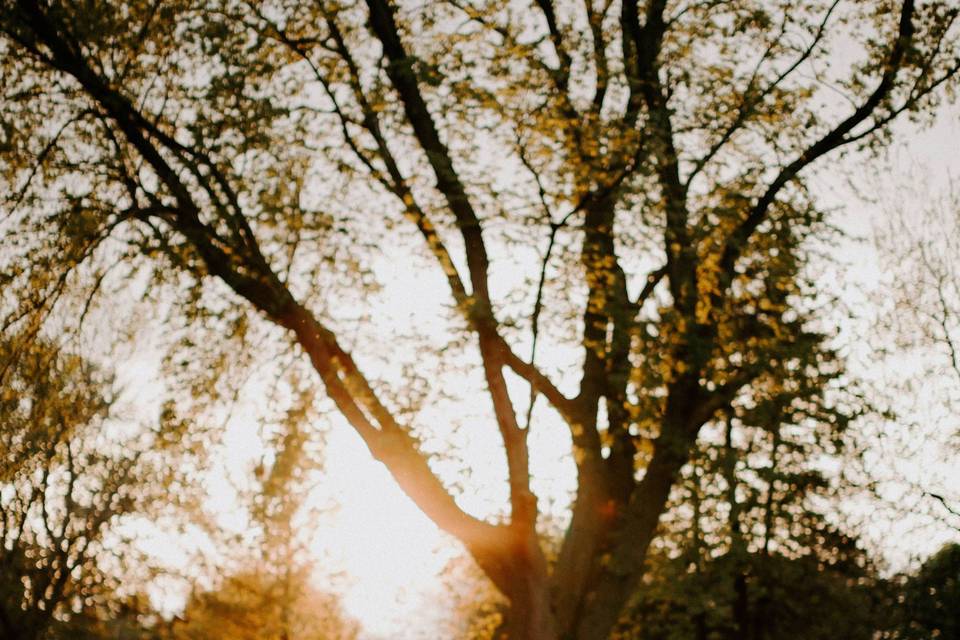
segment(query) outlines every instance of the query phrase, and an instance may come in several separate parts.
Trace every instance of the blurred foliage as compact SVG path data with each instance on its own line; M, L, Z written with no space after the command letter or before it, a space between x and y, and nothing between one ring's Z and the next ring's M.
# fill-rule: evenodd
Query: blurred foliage
M889 628L879 637L885 640L926 640L938 638L946 639L960 637L960 544L948 544L924 562L916 573L899 576L894 582L890 591L893 597L888 613L890 620Z
M148 516L171 502L168 492L179 480L181 468L186 469L179 424L164 423L152 426L124 421L110 373L48 340L21 341L11 338L0 341L0 525L0 629L5 637L32 640L53 637L81 637L90 627L89 621L113 619L124 606L124 577L141 576L150 563L129 542L121 525L135 517Z
M172 640L216 640L224 637L239 640L353 640L358 637L359 625L342 610L338 596L317 587L317 558L310 545L324 514L309 502L323 466L318 443L323 432L313 424L317 419L311 387L300 391L292 380L296 399L275 419L264 424L265 442L260 458L237 483L241 486L235 511L246 514L246 530L232 537L217 529L209 533L220 553L210 574L203 579L214 586L206 588L195 582L184 608L172 625Z
M860 567L823 565L813 554L792 559L777 555L748 554L745 558L728 555L691 564L686 557L654 559L628 624L623 624L618 638L636 640L685 640L766 639L825 640L836 637L867 640L874 637L883 612L876 604L872 587L878 580Z
M217 640L224 638L239 640L353 640L358 637L359 625L343 613L336 597L312 587L310 574L302 568L291 567L279 574L255 566L251 569L219 578L217 588L207 591L197 591L192 594L184 610L172 625L172 640Z

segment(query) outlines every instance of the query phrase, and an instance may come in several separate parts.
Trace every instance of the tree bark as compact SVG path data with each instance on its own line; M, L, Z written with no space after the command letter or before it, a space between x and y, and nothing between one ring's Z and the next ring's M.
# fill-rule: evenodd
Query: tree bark
M688 460L701 423L692 419L699 409L699 386L695 378L688 375L677 381L672 387L672 397L667 407L661 434L655 443L655 451L645 474L632 495L621 524L612 535L614 543L603 564L602 575L584 601L584 614L580 617L575 638L579 640L607 640L620 618L626 604L635 591L642 577L644 564L650 544L655 536L661 514L665 511L670 492L681 468Z
M558 640L557 627L551 601L550 582L547 565L535 533L520 534L514 555L515 561L515 568L510 577L510 583L505 592L510 602L510 609L507 615L506 628L509 640Z

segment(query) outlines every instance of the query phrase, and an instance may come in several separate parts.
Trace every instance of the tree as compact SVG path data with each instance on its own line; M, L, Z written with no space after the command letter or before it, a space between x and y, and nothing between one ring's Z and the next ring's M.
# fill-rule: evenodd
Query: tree
M312 415L313 395L308 389L273 427L264 458L253 470L253 482L242 492L241 502L251 521L252 534L246 544L227 543L222 546L233 548L224 560L234 565L213 578L218 584L212 589L194 589L174 627L173 638L177 640L213 640L224 637L240 640L355 640L360 626L342 610L337 596L318 589L314 584L315 563L311 558L307 534L315 531L308 526L297 527L298 522L312 514L305 503L316 481L318 432L307 430L316 417Z
M636 595L630 618L621 627L625 638L824 638L836 636L870 638L883 626L877 619L873 586L880 581L868 555L837 520L838 504L850 491L843 476L834 470L850 462L845 444L854 440L848 430L857 423L852 409L862 407L855 389L846 380L838 357L824 345L820 350L798 349L794 366L778 371L776 386L757 390L738 407L729 407L718 422L705 429L690 463L684 467L661 523L661 532L648 560L648 571ZM811 332L803 338L809 342L824 341L827 337Z
M896 587L897 601L891 609L891 625L880 637L889 640L895 639L944 638L955 637L960 631L960 616L957 612L960 604L960 544L947 544L927 560L914 575L902 577Z
M148 512L177 475L168 467L175 455L178 434L172 430L145 430L131 434L118 424L112 376L85 360L41 339L26 346L14 340L0 341L0 362L4 363L0 389L0 629L4 637L22 640L99 637L94 630L104 618L117 617L124 598L117 595L126 563L135 562L135 553L117 535L121 518Z
M311 587L309 575L300 571L280 583L274 575L252 568L226 576L218 588L192 594L179 621L174 624L172 636L175 640L210 640L227 637L243 640L352 640L357 637L357 624L344 615L335 597Z
M846 381L838 356L823 346L820 350L798 349L796 367L777 372L778 386L753 390L753 396L720 412L721 418L703 430L695 452L680 473L647 560L645 574L616 633L617 639L676 640L795 638L869 638L885 627L884 584L860 542L836 522L838 503L850 493L844 477L832 469L851 462L845 444L856 438L854 407L861 407L856 390ZM480 638L495 638L496 600L488 595L473 598L462 608ZM825 341L827 336L808 331L805 343ZM476 637L460 631L455 637Z
M821 640L841 635L866 640L874 638L883 624L883 610L876 606L873 588L880 581L858 567L820 566L819 559L812 555L793 558L775 554L752 554L745 559L726 556L706 560L697 571L691 571L683 558L670 559L658 557L631 618L622 627L621 638L635 640L699 640L729 638L795 638L799 640ZM746 567L751 571L751 588L745 602L751 610L762 608L762 616L752 619L748 632L742 634L736 610L743 605L731 579Z
M776 385L775 369L792 365L810 287L799 274L808 254L805 240L823 231L823 216L802 178L842 149L885 145L899 116L931 113L958 76L957 9L949 1L645 2L430 3L410 6L375 0L360 4L221 1L199 5L178 1L75 4L3 0L1 15L7 224L24 232L6 250L30 264L8 278L23 293L22 318L43 314L51 294L66 283L97 290L84 264L106 253L132 273L148 270L189 325L207 329L209 340L186 346L186 361L255 327L295 343L316 372L327 396L408 495L439 527L461 541L510 604L508 632L511 638L607 638L636 587L668 497L705 424L752 389ZM456 402L442 419L422 408L452 393L463 404L463 381L479 380L504 449L509 506L496 522L463 511L420 444L457 426ZM529 432L565 423L579 485L557 559L547 558L538 533L538 500L531 488ZM389 284L375 258L416 242L394 267L423 280L428 266L447 287L453 311L404 329L373 313L376 285ZM409 379L389 374L404 353L383 339L387 333L416 350Z
M960 404L960 277L954 259L960 234L960 194L953 183L939 188L922 178L915 187L906 187L901 194L891 194L884 204L889 214L878 227L874 239L879 258L891 280L880 285L880 293L885 299L880 312L886 316L873 331L875 344L897 346L887 355L893 375L882 381L885 389L899 389L887 402L909 428L883 433L888 441L885 449L911 453L904 460L925 460L925 465L897 464L872 478L891 496L916 503L916 517L921 510L933 523L960 531L960 493L954 488L950 473L960 458L960 425L955 421ZM908 204L908 198L916 198L922 191L925 199L921 207ZM917 517L918 524L929 525ZM913 375L903 375L905 369Z

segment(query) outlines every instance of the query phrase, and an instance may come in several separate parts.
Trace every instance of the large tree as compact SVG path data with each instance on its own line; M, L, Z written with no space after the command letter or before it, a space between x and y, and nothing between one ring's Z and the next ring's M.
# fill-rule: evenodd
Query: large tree
M810 286L801 277L810 236L823 228L823 216L803 179L839 150L887 143L899 115L929 113L954 82L959 64L957 6L950 1L733 1L389 3L211 1L55 2L4 0L0 6L0 65L3 81L4 249L13 289L22 294L9 322L27 324L51 311L64 287L84 287L93 295L114 262L140 292L147 271L166 293L155 295L174 321L205 330L205 340L183 340L182 376L205 373L198 354L245 339L252 326L296 344L334 405L417 505L441 528L461 541L510 604L508 630L511 638L606 638L637 585L660 515L702 428L719 412L778 382L777 370L796 366ZM422 445L459 426L465 386L478 379L504 452L509 504L500 520L485 519L462 509ZM531 486L531 433L565 423L578 481L566 534L555 558L545 552L537 528L540 507ZM407 327L377 304L377 285L396 283L382 257L412 287L440 274L453 311Z

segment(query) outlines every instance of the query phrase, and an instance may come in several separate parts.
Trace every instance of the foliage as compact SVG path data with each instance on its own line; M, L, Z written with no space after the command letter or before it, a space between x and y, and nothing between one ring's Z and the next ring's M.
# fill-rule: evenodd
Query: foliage
M956 637L960 631L960 545L950 543L928 559L914 575L901 578L896 590L897 602L892 608L892 627L881 636L886 640L909 640L925 638L947 638Z
M351 640L357 637L358 625L344 615L336 598L311 586L309 573L297 568L281 577L253 568L226 576L216 589L193 593L183 612L173 626L172 639L177 640L213 640L227 637L239 640Z
M0 574L0 624L4 637L25 639L81 637L90 630L90 620L116 617L123 598L116 596L125 573L143 560L119 535L123 518L150 513L178 477L172 463L183 460L178 453L180 436L172 424L154 429L122 422L110 373L46 340L0 342L0 362L4 362L0 387Z
M847 462L851 407L861 407L852 389L837 386L843 378L837 359L826 349L800 351L795 366L781 369L778 384L759 391L747 405L728 409L726 419L704 433L699 446L674 490L643 582L636 595L629 620L620 624L623 638L713 638L871 638L881 626L877 572L857 541L833 521L837 503L849 493L842 476L830 469ZM824 337L808 332L805 339L814 343ZM803 361L815 353L814 361Z
M867 640L874 637L882 617L873 589L876 579L856 565L825 565L814 555L789 558L779 554L750 553L745 557L728 554L693 564L685 555L674 559L656 558L630 618L618 638L642 640L700 640L724 638L822 640L839 636ZM748 576L744 584L737 581L740 575Z
M104 265L120 264L122 279L169 311L169 323L197 333L180 343L173 374L204 399L223 369L255 362L250 332L275 346L293 343L336 408L424 513L463 543L510 604L507 628L512 638L606 638L636 588L661 514L704 429L726 412L750 413L755 397L775 398L784 373L831 358L805 327L812 287L803 281L810 241L828 226L804 178L840 149L881 149L901 115L924 119L955 89L960 60L957 7L943 0L665 2L569 2L319 3L241 0L79 3L1 0L3 206L5 281L17 293L5 326L41 326L64 287L96 294ZM461 408L482 391L488 428L503 441L505 504L490 520L461 510L425 445L466 424ZM560 426L579 481L566 534L555 560L540 543L538 500L531 487L531 432ZM405 275L410 288L446 286L450 298L406 324L376 303L391 283L385 264ZM794 409L818 416L824 398L809 396L812 407Z
M442 585L444 596L444 602L450 606L450 616L445 625L440 631L441 636L469 640L499 640L503 635L507 602L490 584L481 571L469 557L459 556L451 560L445 568L442 575Z

